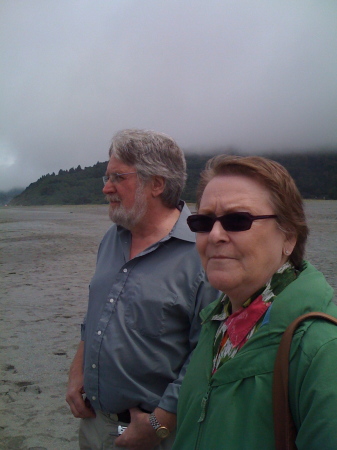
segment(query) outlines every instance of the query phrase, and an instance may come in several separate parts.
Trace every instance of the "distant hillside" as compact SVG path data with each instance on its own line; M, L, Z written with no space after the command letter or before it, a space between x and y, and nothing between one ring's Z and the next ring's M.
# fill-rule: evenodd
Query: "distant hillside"
M60 170L58 174L48 174L43 176L35 182L30 184L24 191L10 202L10 206L51 205L90 204L101 204L106 202L102 193L102 177L105 173L107 162L98 162L93 166L82 169L79 165L76 169L64 170Z
M11 206L79 204L101 204L106 202L102 193L102 178L106 169L107 161L103 162L98 162L93 166L82 169L79 165L76 169L60 170L58 174L45 175L35 182L30 184L23 192L10 201ZM322 199L337 199L337 152L322 152L316 153L288 154L284 155L280 154L266 155L284 165L289 171L295 180L303 197L307 199L317 198ZM206 162L212 155L186 155L188 178L183 197L188 202L195 202L195 195L200 173L203 169Z
M277 161L286 167L289 172L294 179L302 195L306 199L337 199L337 151L333 152L315 153L284 155L270 155L269 157Z
M0 191L0 206L2 206L7 205L10 201L12 199L17 196L22 192L24 191L24 188L14 188L8 191Z

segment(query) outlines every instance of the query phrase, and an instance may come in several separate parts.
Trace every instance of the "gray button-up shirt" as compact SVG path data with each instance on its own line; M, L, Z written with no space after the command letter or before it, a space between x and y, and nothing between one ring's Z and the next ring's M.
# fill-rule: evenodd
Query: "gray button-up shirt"
M113 224L101 242L98 253L96 271L90 284L88 310L82 329L82 338L85 342L84 383L85 391L93 407L106 412L117 413L136 406L152 412L158 405L169 412L176 412L178 393L190 354L196 345L201 325L199 315L200 310L217 297L219 293L207 283L195 245L195 235L189 229L186 223L186 218L190 213L185 204L175 226L165 238L143 251L133 259L129 259L131 236L129 231Z

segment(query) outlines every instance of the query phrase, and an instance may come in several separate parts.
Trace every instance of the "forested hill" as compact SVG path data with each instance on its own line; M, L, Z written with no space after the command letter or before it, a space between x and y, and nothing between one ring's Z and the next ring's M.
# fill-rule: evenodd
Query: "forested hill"
M106 203L102 191L103 186L102 177L105 173L107 161L82 169L79 165L76 169L60 170L58 174L48 174L43 176L35 182L30 184L22 193L10 201L9 205L13 206L78 204L97 204ZM307 199L337 199L337 152L323 152L317 153L288 154L284 155L279 154L265 155L283 164L289 171L295 180L303 197ZM200 173L203 169L206 162L212 155L186 155L188 178L183 197L187 202L195 202L195 195Z

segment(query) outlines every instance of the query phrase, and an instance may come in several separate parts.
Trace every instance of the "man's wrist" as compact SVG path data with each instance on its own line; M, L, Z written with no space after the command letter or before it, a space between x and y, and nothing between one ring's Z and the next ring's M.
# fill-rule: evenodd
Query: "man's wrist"
M152 412L149 416L149 420L151 425L155 431L156 434L158 438L163 439L167 438L169 436L170 432L170 430L165 426L160 423L157 419L155 415L155 412Z

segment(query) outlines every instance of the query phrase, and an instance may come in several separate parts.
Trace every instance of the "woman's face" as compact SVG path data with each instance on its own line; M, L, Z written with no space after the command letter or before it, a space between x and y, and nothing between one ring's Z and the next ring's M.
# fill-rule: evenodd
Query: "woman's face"
M223 229L219 221L216 221L211 231L207 233L197 233L197 247L201 257L202 263L211 285L227 294L231 300L234 311L240 308L245 301L269 280L272 275L281 267L288 258L284 251L292 251L296 242L295 237L289 241L284 233L279 228L275 219L264 219L254 221L248 231L228 232ZM253 215L275 215L269 193L264 186L255 180L243 175L223 175L214 177L205 188L200 204L198 214L214 215L218 217L231 212L248 212Z

